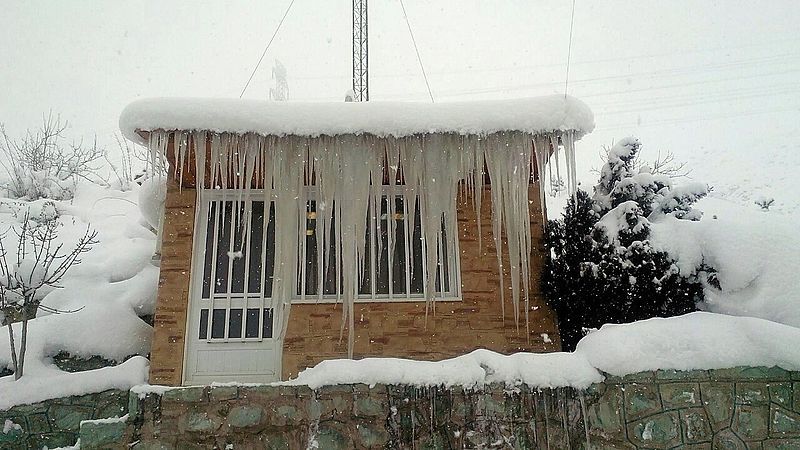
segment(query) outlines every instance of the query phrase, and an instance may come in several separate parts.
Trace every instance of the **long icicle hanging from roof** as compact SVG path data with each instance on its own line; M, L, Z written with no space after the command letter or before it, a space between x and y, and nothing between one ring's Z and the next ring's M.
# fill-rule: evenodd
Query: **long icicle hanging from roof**
M444 246L452 250L457 237L456 202L458 183L462 181L472 198L479 226L485 166L491 180L492 229L500 278L500 300L505 318L505 274L508 270L515 325L524 317L529 337L530 284L529 279L532 244L528 190L534 165L538 169L539 199L544 210L545 170L553 153L563 147L567 164L567 185L571 193L577 188L575 177L574 134L570 132L533 136L519 132L494 133L487 136L463 136L452 134L381 138L369 135L322 136L314 138L291 136L283 137L199 132L186 133L154 131L150 134L151 167L161 165L172 137L177 180L182 181L186 152L192 148L198 189L236 189L241 191L235 202L249 205L253 187L263 189L263 201L274 205L276 242L273 292L269 293L276 316L282 318L277 335L282 338L285 332L291 301L297 294L296 271L304 269L304 249L307 207L311 200L316 202L318 238L317 267L317 297L322 300L324 274L333 273L336 278L337 299L343 303L342 332L348 329L348 356L352 357L354 342L354 303L358 296L360 278L370 257L366 250L367 227L365 218L379 213L383 195L384 173L389 175L388 193L402 197L405 216L414 230L415 212L419 207L422 233L423 271L426 312L435 305L436 279ZM505 267L502 249L504 236L509 266ZM249 224L250 212L247 207L242 215ZM395 189L398 179L405 184L402 189Z

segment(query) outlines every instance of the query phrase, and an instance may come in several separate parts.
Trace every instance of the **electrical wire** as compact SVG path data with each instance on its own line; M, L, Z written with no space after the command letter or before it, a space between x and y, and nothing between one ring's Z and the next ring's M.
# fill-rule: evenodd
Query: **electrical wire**
M246 90L249 86L253 78L264 58L268 50L280 29L289 12L294 4L295 0L291 0L291 1L270 39L267 43L251 74L241 92L238 98L242 98Z
M435 103L427 76L420 55L413 32L406 11L403 0L400 0L400 4L402 9L404 18L408 28L417 57L422 73L427 89L431 102Z
M572 0L572 8L570 24L569 39L566 67L564 95L565 99L567 97L569 77L570 61L571 57L571 53L573 34L574 19L575 5L575 0Z

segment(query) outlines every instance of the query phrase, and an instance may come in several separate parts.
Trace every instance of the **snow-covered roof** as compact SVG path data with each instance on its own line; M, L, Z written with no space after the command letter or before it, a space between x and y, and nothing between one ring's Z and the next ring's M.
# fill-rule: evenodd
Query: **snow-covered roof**
M594 129L594 117L587 105L576 98L560 95L542 97L502 100L435 103L397 102L338 102L334 103L282 102L236 99L190 98L152 98L135 101L124 109L120 118L120 128L127 138L141 143L143 138L137 133L158 130L201 130L242 134L318 136L318 135L367 134L398 137L426 133L484 134L502 131L520 131L534 134L556 131L575 131L578 138Z

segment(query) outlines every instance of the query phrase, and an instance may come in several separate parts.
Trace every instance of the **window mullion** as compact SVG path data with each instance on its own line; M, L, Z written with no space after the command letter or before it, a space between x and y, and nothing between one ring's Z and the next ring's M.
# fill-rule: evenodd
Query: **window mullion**
M227 288L225 293L226 307L223 336L224 342L228 342L229 324L229 320L231 305L231 301L233 274L233 268L235 260L232 256L235 248L236 218L238 215L238 202L231 201L231 213L229 218L230 222L230 236L228 248L228 271Z
M208 325L206 337L207 342L212 342L211 337L213 326L213 314L215 303L215 298L217 282L218 255L219 239L219 230L222 225L221 222L221 210L222 202L216 201L212 201L215 205L215 224L213 232L214 237L213 242L212 263L210 293L209 299L210 307L208 317Z
M394 222L394 209L395 203L393 186L391 186L389 194L381 197L381 202L386 201L386 207L387 213L386 217L387 239L386 245L387 257L388 294L389 300L393 300L394 293L393 280L393 266L392 262L393 244L393 236L396 226Z
M247 226L245 228L245 236L243 236L243 249L246 249L246 253L243 251L243 258L245 258L245 262L243 286L243 295L242 318L240 326L240 337L242 342L246 340L245 331L246 313L249 300L249 293L250 265L252 229L251 223L252 221L252 200L247 200L244 206L246 222Z
M377 245L377 239L380 228L376 219L379 212L375 210L376 206L374 202L374 195L369 195L369 201L370 205L368 209L370 228L370 292L372 301L376 301L377 274L378 270L376 266L376 260L375 256Z
M272 206L272 196L270 191L264 191L270 193L264 195L264 212L262 220L262 240L261 271L259 287L260 295L259 294L258 326L258 330L257 334L259 342L263 341L263 317L265 301L267 294L265 286L265 280L267 268L267 250L269 237L268 228L270 221ZM271 291L268 296L272 297Z

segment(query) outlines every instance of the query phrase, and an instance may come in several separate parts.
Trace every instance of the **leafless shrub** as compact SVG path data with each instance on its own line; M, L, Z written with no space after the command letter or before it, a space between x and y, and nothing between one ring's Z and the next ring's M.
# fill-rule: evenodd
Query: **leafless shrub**
M83 141L68 143L64 134L68 124L58 116L49 115L43 118L42 126L34 131L28 130L24 137L18 140L10 137L4 127L0 124L0 164L9 176L8 191L11 196L31 200L47 198L58 200L67 199L73 197L75 184L80 178L95 182L104 180L99 176L101 167L98 163L104 157L105 151L98 146L95 139L90 145L84 145Z
M15 253L11 253L5 248L6 237L12 230L6 230L0 237L0 325L8 328L13 368L16 380L23 376L28 328L28 321L35 318L40 309L53 313L74 312L59 310L40 304L48 288L59 288L61 280L70 268L80 263L80 256L97 243L97 232L88 227L86 231L71 250L64 249L64 243L57 243L59 220L47 211L55 212L55 205L51 203L43 208L39 218L35 220L26 212L20 231L13 230L19 238ZM18 351L15 341L12 324L21 322L21 337Z

